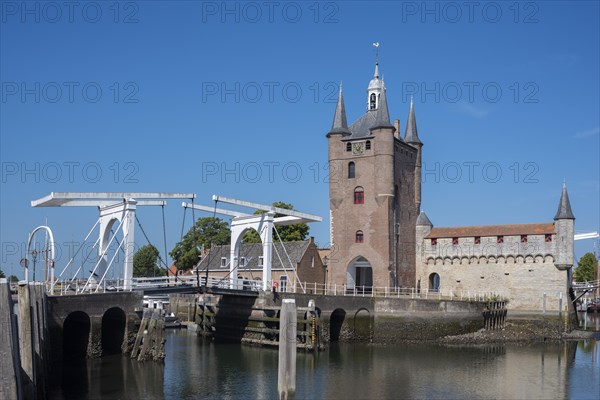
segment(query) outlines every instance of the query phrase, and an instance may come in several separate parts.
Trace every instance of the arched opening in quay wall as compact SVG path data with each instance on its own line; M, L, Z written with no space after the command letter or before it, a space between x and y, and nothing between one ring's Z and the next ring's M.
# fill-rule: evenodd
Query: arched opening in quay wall
M372 337L372 332L373 330L371 314L369 310L365 308L361 308L355 313L354 320L354 330L353 334L355 339L369 340L370 341Z
M84 312L80 311L76 311L69 314L65 320L63 326L63 358L65 361L72 360L82 360L86 358L88 346L91 324L89 316Z
M124 311L118 307L114 307L107 310L102 317L101 330L102 355L118 354L122 352L122 347L125 333L126 323L126 316Z
M339 308L334 310L331 314L329 324L329 338L330 342L338 342L340 339L341 332L344 321L345 320L346 312L345 310Z

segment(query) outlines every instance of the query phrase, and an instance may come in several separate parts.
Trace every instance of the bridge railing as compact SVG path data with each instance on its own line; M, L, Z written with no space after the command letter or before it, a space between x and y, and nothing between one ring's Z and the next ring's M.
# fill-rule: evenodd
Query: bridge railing
M93 283L88 283L86 279L67 279L63 280L56 280L53 286L51 282L46 283L47 294L58 295L84 294L95 293L99 293L123 291L123 280L118 279L110 280L104 280L101 284Z
M281 282L277 290L286 293L300 293L320 295L339 296L374 297L418 298L422 299L484 301L489 300L506 300L505 294L500 291L482 291L441 289L400 288L368 286L309 283L305 282L301 284L297 282ZM233 286L229 278L207 277L187 275L181 276L133 278L132 290L194 286L216 287L226 289L232 288L238 290L260 291L262 287L262 281L239 278L233 280ZM123 280L106 280L100 286L93 284L85 286L87 280L66 280L57 282L54 286L54 295L98 293L123 291ZM48 286L49 293L51 288Z
M577 282L572 285L574 290L579 290L592 289L600 287L600 280L594 280L596 281Z
M366 297L383 297L412 298L444 300L466 300L470 301L503 300L507 299L503 291L484 291L440 289L431 289L388 287L364 286L353 285L355 286L331 284L307 283L300 284L287 282L289 283L280 286L280 292L291 293L302 293L320 295L347 296Z

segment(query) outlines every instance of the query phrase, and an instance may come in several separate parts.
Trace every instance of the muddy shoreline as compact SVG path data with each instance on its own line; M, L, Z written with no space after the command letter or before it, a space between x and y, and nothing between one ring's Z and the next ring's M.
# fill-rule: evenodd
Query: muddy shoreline
M441 337L438 341L439 343L450 344L475 344L498 343L525 343L555 341L593 339L600 340L600 332L596 331L591 331L575 330L567 332L546 326L538 326L534 323L525 324L521 323L507 322L503 329L491 330L481 329L475 332L459 335Z

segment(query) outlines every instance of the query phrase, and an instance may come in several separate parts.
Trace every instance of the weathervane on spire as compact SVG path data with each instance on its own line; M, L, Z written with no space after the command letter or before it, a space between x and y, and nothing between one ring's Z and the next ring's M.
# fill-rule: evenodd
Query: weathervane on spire
M378 48L380 44L379 42L373 42L373 44L372 44L376 49L376 62L378 65Z

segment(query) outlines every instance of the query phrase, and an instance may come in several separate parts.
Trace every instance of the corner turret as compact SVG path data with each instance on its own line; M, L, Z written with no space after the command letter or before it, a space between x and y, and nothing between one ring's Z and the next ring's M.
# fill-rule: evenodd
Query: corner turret
M328 139L332 134L340 134L343 136L348 136L352 134L348 128L347 120L344 103L341 82L339 91L338 100L334 116L331 130L327 135Z
M417 211L417 213L420 212L421 201L422 159L422 149L423 145L418 136L416 120L414 109L413 100L411 96L410 110L407 121L404 140L409 144L416 148L417 148L417 154L415 162L414 187L415 187L415 204Z
M563 184L562 192L557 212L554 218L555 222L556 239L555 244L556 247L555 252L556 255L554 264L557 269L562 270L567 270L573 266L574 260L574 224L575 218L572 211L567 191L566 184Z

